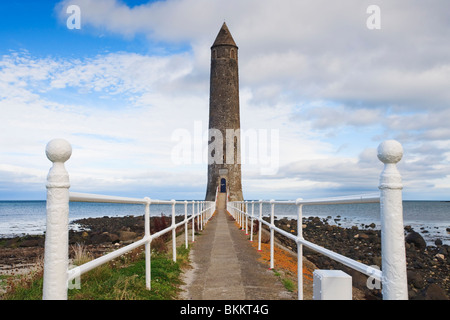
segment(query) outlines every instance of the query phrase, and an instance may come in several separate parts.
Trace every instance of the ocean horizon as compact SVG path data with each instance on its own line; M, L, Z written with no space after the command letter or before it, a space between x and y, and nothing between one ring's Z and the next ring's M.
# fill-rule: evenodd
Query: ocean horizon
M450 201L418 201L404 200L403 204L404 226L410 226L423 236L428 245L434 245L434 240L439 239L445 244L450 245L450 235L448 231L450 227ZM6 238L29 235L43 235L46 228L46 200L1 200L0 205L0 238ZM330 224L339 225L346 228L353 226L363 229L374 222L376 230L380 228L379 203L374 203L364 204L312 205L303 205L303 218L319 216ZM69 228L75 230L79 227L72 221L85 218L135 216L144 215L144 205L133 204L90 203L80 202L70 202ZM279 219L286 217L292 219L297 219L297 205L275 205L275 216ZM171 205L159 205L155 204L150 206L150 216L171 215L172 211ZM176 204L175 209L175 215L185 215L184 204ZM271 209L269 204L263 204L262 209L263 216L270 216ZM259 217L259 204L255 203L254 208L254 215ZM187 212L188 216L192 214L192 205L189 202ZM250 214L252 207L250 203L249 208Z

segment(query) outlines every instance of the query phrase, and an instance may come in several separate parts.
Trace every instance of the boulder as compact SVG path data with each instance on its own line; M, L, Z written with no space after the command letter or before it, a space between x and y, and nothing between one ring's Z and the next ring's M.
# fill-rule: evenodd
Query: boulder
M424 286L424 280L420 273L416 272L412 270L408 270L407 272L407 276L408 284L409 284L418 289L422 289Z
M122 241L127 241L135 239L137 235L135 232L129 231L120 231L119 234L119 240Z
M426 300L448 300L448 297L445 292L438 284L434 283L431 283L426 290Z
M111 241L109 234L106 232L102 232L104 233L95 233L90 236L90 242L93 244L99 244L106 243L110 243Z
M426 243L423 237L418 233L414 231L412 231L406 236L405 241L410 244L414 244L415 248L422 250L426 248Z

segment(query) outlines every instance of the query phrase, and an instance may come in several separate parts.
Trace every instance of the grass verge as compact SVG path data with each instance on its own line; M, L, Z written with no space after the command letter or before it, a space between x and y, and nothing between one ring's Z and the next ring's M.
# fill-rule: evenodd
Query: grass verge
M143 248L139 248L90 271L82 275L79 288L68 290L68 300L170 300L175 299L180 289L182 268L189 264L189 249L183 245L177 248L177 262L173 262L172 257L165 252L153 252L151 259L151 290L146 290L145 279L145 259ZM2 300L42 300L42 271L29 279L14 284L9 291L2 296Z

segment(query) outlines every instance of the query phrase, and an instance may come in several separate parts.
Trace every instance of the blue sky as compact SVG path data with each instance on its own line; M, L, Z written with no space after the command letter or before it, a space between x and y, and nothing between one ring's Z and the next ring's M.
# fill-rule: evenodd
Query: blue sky
M404 146L404 156L399 165L403 178L405 199L427 199L450 200L450 130L448 126L450 93L450 23L447 16L450 5L444 0L429 4L422 1L376 1L381 11L381 29L369 30L366 24L369 14L365 11L372 1L349 0L337 3L324 0L232 0L228 1L190 0L145 1L91 0L37 1L0 1L0 108L2 115L0 130L0 200L19 199L45 199L45 179L51 164L45 157L45 146L52 138L64 138L72 144L73 154L67 164L73 191L166 199L203 199L206 191L206 132L208 122L210 47L225 20L239 47L241 122L242 134L250 141L244 149L243 179L244 195L247 199L280 199L311 198L376 192L382 165L377 159L376 148L383 140L396 139ZM81 8L81 29L68 30L66 7L73 4Z

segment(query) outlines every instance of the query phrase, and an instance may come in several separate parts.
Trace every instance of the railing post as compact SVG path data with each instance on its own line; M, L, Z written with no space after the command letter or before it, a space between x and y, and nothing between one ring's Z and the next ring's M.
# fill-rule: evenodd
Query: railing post
M237 211L237 222L239 227L241 227L241 217L242 203L240 202L238 202Z
M384 168L380 176L380 204L381 226L382 262L382 291L383 299L388 300L408 300L408 294L406 268L406 258L403 219L402 194L402 179L396 165L401 159L403 155L403 149L400 143L394 140L389 140L380 144L378 148L378 157L380 161L384 163Z
M185 248L188 248L188 230L187 213L187 207L188 201L186 200L184 201L185 207Z
M245 201L242 201L241 206L242 204L241 213L241 230L244 231L245 229L245 220L244 222L245 214Z
M203 204L204 204L202 200L200 203L200 217L201 221L200 219L201 230L203 230L204 220L204 215L203 208L204 208Z
M261 246L261 242L262 224L262 200L260 200L259 205L259 220L258 237L258 251L262 251Z
M192 222L191 220L192 224L192 242L196 241L195 240L195 202L193 199L192 204Z
M251 218L251 223L250 238L250 242L253 242L253 232L254 216L254 201L252 201L252 205Z
M70 157L72 152L72 147L68 142L62 139L54 139L47 144L46 149L47 158L54 163L47 176L47 200L46 209L47 213L46 220L45 248L44 257L43 292L43 300L67 300L68 280L68 231L69 209L69 192L70 184L68 172L66 170L64 164Z
M276 201L272 199L270 202L271 202L271 216L270 235L270 269L273 269L274 267L274 208L275 204L274 201Z
M150 198L147 197L143 199L146 200L145 209L145 236L148 240L145 244L145 264L146 284L146 288L151 291L151 250L150 229L150 206L151 202Z
M248 201L246 201L245 203L244 201L244 205L245 219L245 231L247 236L248 234Z
M200 205L198 200L197 203L197 230L200 230Z
M297 256L298 262L297 260L298 276L298 300L303 300L303 246L301 243L297 242ZM302 209L303 205L299 203L298 207L297 228L297 239L303 239L302 230Z
M171 199L172 205L172 245L173 257L173 261L176 262L176 237L175 218L175 208L176 200Z

